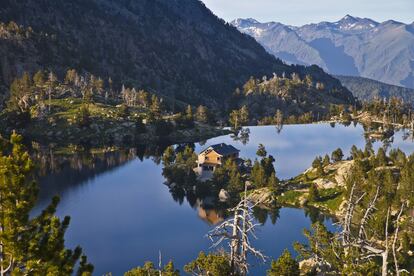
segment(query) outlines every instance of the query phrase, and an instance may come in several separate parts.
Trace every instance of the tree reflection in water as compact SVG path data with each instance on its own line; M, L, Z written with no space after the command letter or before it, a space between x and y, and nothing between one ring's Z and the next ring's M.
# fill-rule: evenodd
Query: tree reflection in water
M63 194L65 190L71 189L74 185L84 185L103 173L112 171L137 158L141 160L150 159L156 164L160 164L161 160L161 156L167 145L162 144L156 145L140 145L133 148L121 149L93 149L75 146L64 148L57 148L52 145L45 147L33 142L30 147L31 156L37 167L35 176L40 185L39 202L50 200L50 195L59 195Z
M239 141L244 145L245 145L249 142L250 134L250 129L248 128L243 128L239 130L237 130L233 135L232 133L231 138L235 141Z

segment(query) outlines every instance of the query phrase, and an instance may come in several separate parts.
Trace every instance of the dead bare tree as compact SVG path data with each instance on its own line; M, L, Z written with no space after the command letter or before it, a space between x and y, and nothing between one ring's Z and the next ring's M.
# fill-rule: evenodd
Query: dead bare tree
M380 188L378 185L375 195L370 201L359 223L354 223L354 217L355 209L361 201L366 195L364 192L360 197L356 198L354 194L356 185L355 182L351 189L349 198L347 202L347 207L344 218L341 222L342 231L339 236L342 241L343 249L347 250L351 247L355 247L360 249L360 260L364 260L376 257L382 257L382 276L386 276L388 273L388 262L390 242L389 230L391 207L388 208L384 232L385 236L385 242L382 244L371 240L368 236L365 230L366 224L376 208L376 203L379 196ZM399 269L398 262L396 255L396 243L398 239L399 223L404 208L405 202L401 206L398 216L395 221L396 225L396 229L393 235L392 249L394 258L394 264L397 276L402 270ZM358 234L354 236L352 229L359 229Z
M400 225L400 219L404 209L404 204L405 206L404 202L401 206L400 211L398 214L396 221L396 226L393 243L392 242L392 247L394 262L396 273L397 276L399 276L401 272L405 271L406 273L407 271L403 269L399 269L398 260L397 261L396 245L398 238L399 231Z
M261 252L253 247L251 243L251 237L257 239L255 232L255 228L258 224L254 224L254 219L252 215L252 210L254 206L249 200L246 195L246 187L243 199L238 203L236 207L229 209L233 214L232 218L225 221L209 232L208 236L213 243L212 247L216 247L224 241L227 240L230 248L230 265L235 275L246 275L248 271L247 255L249 253L255 256L265 262L267 257Z

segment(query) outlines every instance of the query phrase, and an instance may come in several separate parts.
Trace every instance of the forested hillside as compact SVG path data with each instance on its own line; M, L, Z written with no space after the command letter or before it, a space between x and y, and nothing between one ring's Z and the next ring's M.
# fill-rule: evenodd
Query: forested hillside
M282 122L289 123L307 123L330 118L335 112L336 107L348 105L354 103L353 95L349 92L345 93L334 89L330 90L326 88L323 82L314 81L309 74L302 79L298 74L292 74L290 77L274 75L271 79L263 78L262 80L251 78L244 85L241 89L236 89L231 102L233 108L241 108L239 111L241 115L245 110L249 112L249 116L252 124L281 124ZM237 114L233 112L230 116L230 120Z
M375 98L384 98L388 99L394 97L405 100L405 102L414 104L414 89L407 88L399 86L392 85L369 79L360 77L344 76L335 76L340 80L342 84L346 87L352 92L354 96L361 100L372 100Z
M15 77L20 77L25 70L32 74L40 69L52 71L62 78L68 68L73 68L82 73L89 73L101 76L105 81L111 76L114 85L120 88L122 84L137 87L192 104L202 103L213 106L230 96L236 87L242 84L252 76L259 77L266 75L297 72L302 78L307 74L312 75L313 79L325 83L327 89L347 92L337 80L326 74L319 67L288 66L269 54L252 38L241 33L235 28L217 17L198 0L171 1L167 0L75 0L71 1L57 0L3 0L0 9L0 55L0 86L4 94Z

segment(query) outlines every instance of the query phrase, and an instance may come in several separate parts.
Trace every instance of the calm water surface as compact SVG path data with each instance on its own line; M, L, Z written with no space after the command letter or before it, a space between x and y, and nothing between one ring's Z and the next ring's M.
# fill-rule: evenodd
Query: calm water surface
M158 164L158 158L141 158L128 157L107 159L96 162L87 158L71 161L70 166L63 166L59 171L41 179L41 195L36 213L47 204L52 196L58 194L62 197L58 210L58 216L71 215L71 223L67 233L66 243L69 248L80 244L95 267L95 276L110 272L114 275L122 275L126 271L148 260L158 263L158 255L161 250L164 262L173 259L176 266L183 272L182 266L195 258L201 250L208 251L211 244L205 236L214 224L222 220L222 214L208 207L202 200L172 196L167 186L163 185L162 166ZM218 137L196 145L197 152L208 145L224 142L232 144L241 150L240 156L254 159L258 143L264 144L268 152L276 158L275 167L279 178L291 178L309 167L316 155L329 154L338 147L342 148L346 156L353 144L362 149L365 145L362 126L337 126L333 128L328 124L285 126L279 134L273 126L251 127L249 141L245 144L228 136ZM289 208L282 208L278 212L268 213L262 210L256 210L255 216L263 226L258 227L257 239L253 244L271 258L277 258L285 248L291 249L294 241L304 242L303 229L310 227L311 221L323 220L330 229L335 230L332 221L312 212ZM403 132L397 132L391 146L400 148L410 154L414 152L414 143L410 140L403 140ZM258 265L252 262L251 275L264 275L270 264ZM383 143L377 142L373 146L377 148Z

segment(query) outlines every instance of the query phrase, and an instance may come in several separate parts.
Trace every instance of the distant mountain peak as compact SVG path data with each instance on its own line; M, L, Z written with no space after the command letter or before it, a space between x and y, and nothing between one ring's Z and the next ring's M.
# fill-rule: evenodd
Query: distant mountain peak
M358 20L354 17L348 14L344 16L340 21L356 21Z
M233 25L237 27L242 27L242 28L247 26L261 24L260 22L253 18L238 18L230 22Z
M386 24L391 25L406 25L403 23L398 21L392 20L388 20L384 22L381 24L388 25ZM413 23L414 25L414 22Z
M352 16L348 14L343 17L343 18L336 22L334 22L334 25L339 27L339 29L347 31L355 31L371 29L377 26L378 26L379 23L371 19L367 18L361 18Z
M341 75L363 76L391 84L414 88L414 63L410 62L414 59L414 22L410 25L391 20L380 23L371 19L354 16L348 14L335 22L324 22L308 24L296 27L273 22L254 24L246 24L242 26L235 26L241 31L252 36L258 41L272 54L290 64L301 64L306 65L315 64L334 74Z
M260 24L260 22L253 18L248 18L244 20L255 24Z

